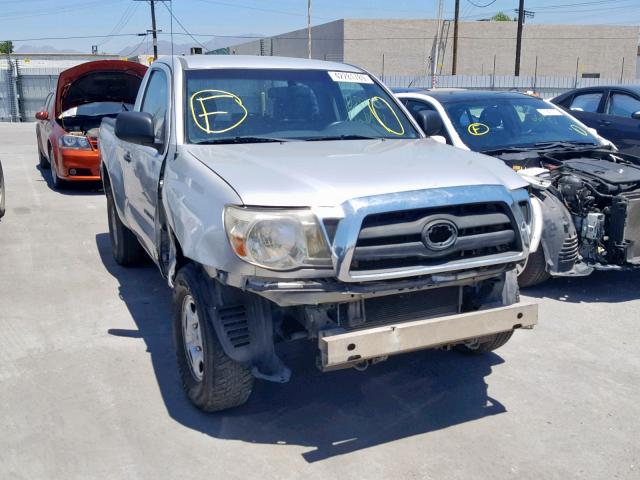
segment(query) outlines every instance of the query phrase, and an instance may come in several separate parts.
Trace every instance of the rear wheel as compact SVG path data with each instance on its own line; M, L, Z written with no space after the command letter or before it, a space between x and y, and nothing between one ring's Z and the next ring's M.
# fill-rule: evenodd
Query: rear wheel
M523 288L533 286L541 283L549 279L551 276L546 269L546 261L542 247L539 247L537 251L530 254L523 268L518 273L518 285Z
M141 262L145 254L135 234L123 224L120 218L111 192L107 192L107 207L110 241L114 258L119 265L126 266L132 266Z
M485 354L497 349L507 343L513 334L513 330L505 332L501 332L490 336L468 340L463 343L456 346L456 349L464 353L475 354Z
M46 169L50 168L50 165L49 161L43 153L40 144L40 140L38 135L38 147L39 161L39 165L42 169Z
M208 307L210 300L203 275L197 265L189 264L180 270L176 278L173 296L173 325L177 362L184 390L191 402L200 409L207 412L219 411L239 406L245 403L251 394L254 380L249 367L236 362L226 355L218 340L210 315L215 314L216 310Z

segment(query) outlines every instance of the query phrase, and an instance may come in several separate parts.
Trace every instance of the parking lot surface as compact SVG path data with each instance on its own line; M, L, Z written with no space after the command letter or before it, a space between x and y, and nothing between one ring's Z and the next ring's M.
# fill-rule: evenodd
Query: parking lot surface
M181 390L176 369L169 316L170 291L153 265L126 270L113 262L108 237L104 194L91 186L57 192L50 189L48 171L39 171L33 124L0 124L0 156L6 175L7 215L0 223L0 479L162 479L187 478L246 479L578 479L640 479L640 272L609 272L572 280L553 280L522 295L540 302L540 324L533 331L518 331L506 346L482 358L432 350L396 357L362 372L351 370L322 374L315 369L312 344L287 346L281 354L294 373L290 383L283 385L258 382L248 405L222 414L203 414L192 407Z

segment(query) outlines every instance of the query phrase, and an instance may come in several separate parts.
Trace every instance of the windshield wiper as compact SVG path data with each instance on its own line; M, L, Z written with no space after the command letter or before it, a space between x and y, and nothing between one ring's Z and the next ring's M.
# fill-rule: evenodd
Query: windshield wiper
M377 137L373 137L360 135L353 135L339 135L329 136L313 137L304 140L307 141L321 141L342 140L377 140L382 138Z
M513 153L534 151L560 149L567 149L576 150L605 148L605 146L592 143L593 142L574 142L552 141L550 142L539 142L532 145L514 146L483 150L479 152L481 153L489 155L497 155L503 153Z
M563 148L580 149L586 147L598 147L602 146L592 142L585 142L563 141L552 141L548 142L539 142L533 145L538 148L550 149L557 148Z
M238 137L215 139L207 140L199 142L195 142L195 144L200 145L230 144L258 143L280 143L294 141L289 139L269 137L237 136Z

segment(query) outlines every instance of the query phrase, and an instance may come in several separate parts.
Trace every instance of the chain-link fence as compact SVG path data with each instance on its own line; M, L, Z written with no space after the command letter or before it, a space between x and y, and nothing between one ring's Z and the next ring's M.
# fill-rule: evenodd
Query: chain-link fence
M0 60L0 121L9 122L18 122L33 121L36 112L41 109L48 94L54 90L60 73L74 65L81 64L82 60L75 62L67 62L62 66L58 66L47 68L30 66L29 63L6 57Z
M625 85L638 83L638 80L629 80L598 78L581 78L571 77L499 76L486 75L476 76L465 75L431 76L410 76L384 75L382 79L384 83L393 88L407 87L426 88L452 88L486 90L531 91L538 93L544 98L552 98L574 88L604 85Z
M545 98L551 98L573 88L601 85L619 85L637 83L639 80L628 80L600 78L533 76L455 75L439 75L435 77L424 75L419 76L397 75L386 73L381 75L381 79L390 87L446 88L535 91ZM71 64L47 68L30 66L29 63L5 57L0 59L0 121L7 122L31 121L36 113L42 106L49 92L54 90L60 73L73 65ZM327 60L342 60L336 57ZM84 61L78 61L73 64L79 64Z

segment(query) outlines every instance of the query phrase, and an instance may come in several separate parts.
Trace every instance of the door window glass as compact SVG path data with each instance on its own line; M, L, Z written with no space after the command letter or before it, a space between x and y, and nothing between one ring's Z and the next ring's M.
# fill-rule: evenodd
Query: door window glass
M598 92L594 92L592 93L588 93L577 95L572 101L570 106L570 110L587 112L596 113L602 97L602 93Z
M608 114L618 116L630 118L636 112L640 111L640 101L630 95L619 93L613 93L609 105Z
M146 89L143 101L141 107L141 111L149 113L153 116L154 121L155 135L157 143L164 143L165 135L165 127L168 105L168 88L166 74L160 70L155 70L152 73Z

